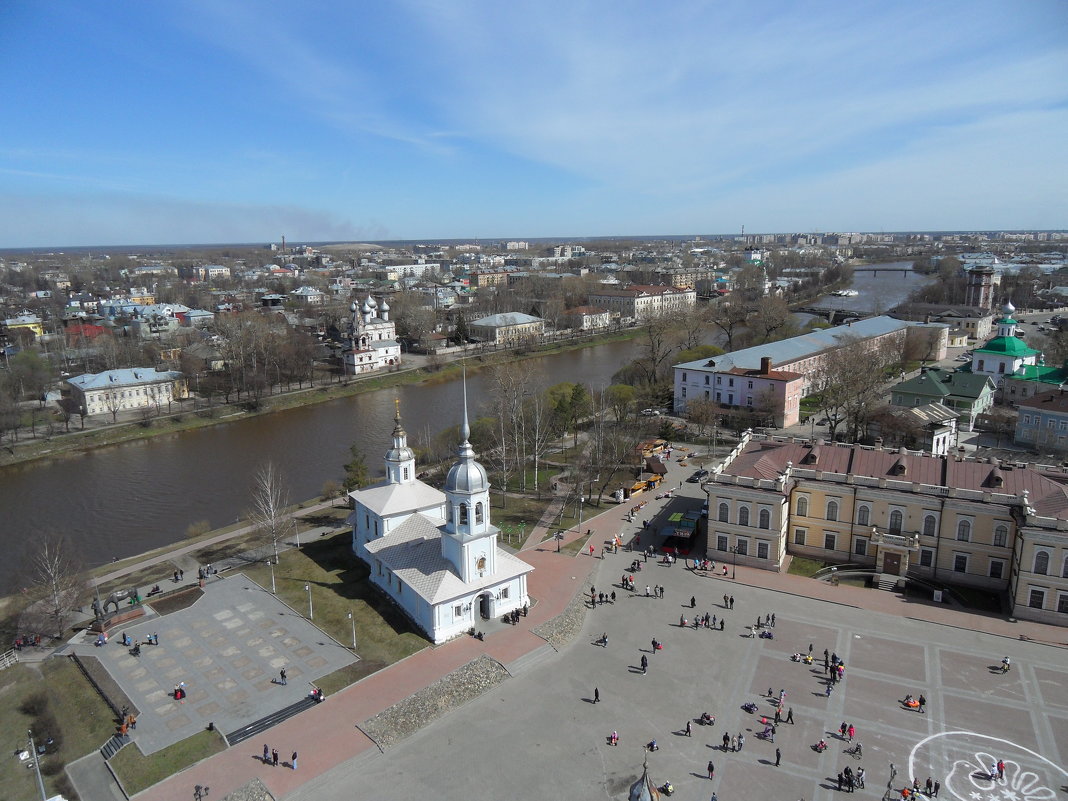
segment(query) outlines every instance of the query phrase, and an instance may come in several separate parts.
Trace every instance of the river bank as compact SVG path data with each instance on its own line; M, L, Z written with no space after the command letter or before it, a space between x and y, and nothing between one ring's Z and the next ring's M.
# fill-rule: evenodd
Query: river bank
M505 363L518 362L633 339L641 334L641 327L550 343L533 348L459 354L439 367L416 365L387 373L349 377L336 384L322 385L281 392L263 399L257 409L246 409L243 402L197 410L187 409L153 418L147 426L138 418L84 430L73 430L41 439L33 439L5 446L0 452L0 468L45 460L61 460L102 447L169 436L351 397L384 389L412 384L447 382L455 380L463 362L471 374Z

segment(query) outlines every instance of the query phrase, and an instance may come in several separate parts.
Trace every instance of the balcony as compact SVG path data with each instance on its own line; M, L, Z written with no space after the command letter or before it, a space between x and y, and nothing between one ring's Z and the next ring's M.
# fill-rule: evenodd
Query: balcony
M890 546L911 551L919 551L919 532L892 532L888 529L882 527L874 526L872 528L871 540L872 544Z

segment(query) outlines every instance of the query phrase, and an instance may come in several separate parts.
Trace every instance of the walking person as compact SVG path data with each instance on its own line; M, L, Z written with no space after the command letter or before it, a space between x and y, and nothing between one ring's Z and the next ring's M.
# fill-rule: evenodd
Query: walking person
M738 745L737 749L740 753L744 745L745 739L743 734L739 731L738 738Z
M732 611L733 609L735 600L732 594L729 599L729 607Z
M643 654L641 658L641 667L642 673L644 676L647 672L648 662L647 656Z
M849 724L847 732L848 732L848 741L852 744L855 734L855 728L853 724Z
M736 736L732 736L730 741L731 745L731 752L738 752L738 741Z
M685 733L687 737L692 737L692 721L687 720L685 728Z
M925 713L925 708L927 701L924 694L921 693L918 698L918 713Z
M696 601L695 596L691 596L690 603L691 608L695 608L696 604Z
M294 772L297 768L297 763L298 755L296 751L293 751L291 758L291 767Z
M707 765L707 772L709 780L714 778L714 770L715 770L713 761L710 760Z
M793 707L789 708L786 720L787 723L792 725L794 724L792 708Z
M938 797L941 785L939 780L935 780L933 787L933 793L934 797Z
M599 703L600 699L599 690L599 688L595 687L594 694L594 704Z
M277 749L272 749L271 755L272 757L272 765L277 766L279 762L279 755Z
M730 746L730 736L728 733L724 733L722 737L722 750L726 752Z
M723 600L723 604L725 609L728 608L729 602L728 595L724 593Z
M775 765L776 767L780 766L781 756L781 752L779 748L775 748Z
M263 750L263 760L262 760L264 764L268 764L270 761L270 751L268 745L264 743Z
M280 685L287 685L287 673L285 668L280 669Z

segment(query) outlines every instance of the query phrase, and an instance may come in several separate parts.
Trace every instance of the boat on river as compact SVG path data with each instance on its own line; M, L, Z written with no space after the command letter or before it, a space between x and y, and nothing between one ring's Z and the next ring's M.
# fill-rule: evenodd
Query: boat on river
M852 289L842 289L831 292L831 294L835 296L842 297L856 297L859 295L859 291Z

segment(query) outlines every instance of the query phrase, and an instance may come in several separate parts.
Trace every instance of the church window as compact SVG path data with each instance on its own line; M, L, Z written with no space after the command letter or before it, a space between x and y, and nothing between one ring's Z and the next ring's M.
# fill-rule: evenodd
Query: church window
M509 587L503 587L501 590L501 599L506 601L509 597Z
M405 467L404 469L403 467L403 480L407 481L409 478L409 468Z
M468 524L469 518L468 508L467 504L461 503L459 507L459 524L464 525Z
M936 520L933 515L927 515L924 519L924 523L923 532L924 536L935 536Z
M376 519L374 522L374 534L376 537L379 536L379 521Z
M483 508L483 504L479 501L475 506L475 520L476 524L482 524L484 521Z
M478 558L476 565L477 570L481 573L485 571L486 567L486 557L482 556Z
M454 605L454 617L459 619L462 615L462 605Z
M857 514L857 524L860 525L865 526L869 525L870 514L869 507L862 505L858 507Z

